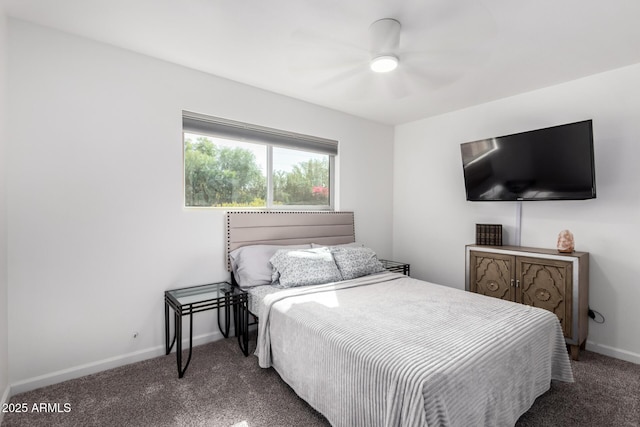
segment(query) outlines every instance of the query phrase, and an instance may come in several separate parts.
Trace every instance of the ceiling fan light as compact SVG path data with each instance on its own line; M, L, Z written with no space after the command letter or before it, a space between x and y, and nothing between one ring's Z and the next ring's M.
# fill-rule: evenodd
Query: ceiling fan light
M371 71L381 73L389 72L397 68L398 62L398 57L391 55L384 55L373 58L370 64Z

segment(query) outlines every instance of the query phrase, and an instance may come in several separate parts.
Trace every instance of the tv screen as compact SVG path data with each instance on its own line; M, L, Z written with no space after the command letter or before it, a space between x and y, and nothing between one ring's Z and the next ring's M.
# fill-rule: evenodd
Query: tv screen
M582 200L596 197L592 120L579 122L461 144L461 149L467 200L472 201L561 200Z

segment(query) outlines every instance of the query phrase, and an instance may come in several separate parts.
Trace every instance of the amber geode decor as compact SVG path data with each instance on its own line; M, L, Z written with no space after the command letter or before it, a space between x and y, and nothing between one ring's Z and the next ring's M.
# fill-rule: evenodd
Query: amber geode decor
M563 230L558 234L557 247L558 252L565 253L572 253L575 248L574 237L572 233L568 230Z

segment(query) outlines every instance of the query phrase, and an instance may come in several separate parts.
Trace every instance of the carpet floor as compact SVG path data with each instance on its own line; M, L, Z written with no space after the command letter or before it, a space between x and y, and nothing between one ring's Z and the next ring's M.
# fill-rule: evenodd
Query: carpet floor
M26 412L5 412L2 427L21 426L221 426L226 427L329 426L327 420L296 395L273 369L260 369L254 356L243 357L234 338L195 347L191 363L183 379L178 379L175 354L151 359L16 395L9 400L15 410L18 406L26 408ZM581 353L581 360L572 364L576 382L571 384L554 383L549 391L537 399L529 411L521 417L516 426L521 427L623 426L627 427L640 426L640 366L587 351Z

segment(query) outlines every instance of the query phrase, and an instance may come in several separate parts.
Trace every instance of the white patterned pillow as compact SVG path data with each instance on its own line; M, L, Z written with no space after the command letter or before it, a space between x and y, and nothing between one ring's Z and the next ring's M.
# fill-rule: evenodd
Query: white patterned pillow
M385 269L378 259L376 254L372 249L365 247L332 247L331 250L336 263L344 280L348 280L367 275L385 271Z
M278 250L270 260L273 267L272 272L272 285L285 288L300 286L323 284L342 280L342 277L329 248L316 248L312 249L290 250Z

